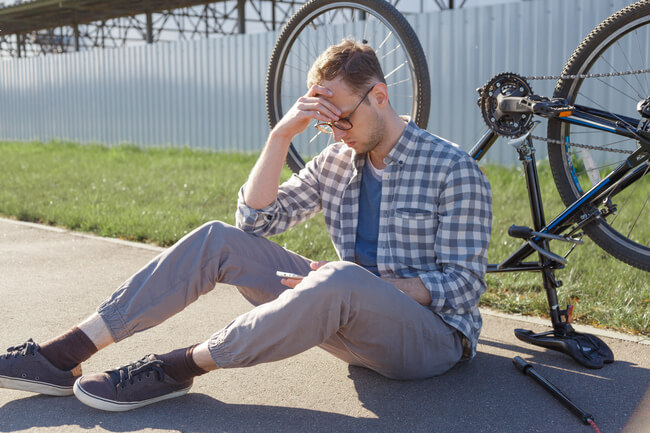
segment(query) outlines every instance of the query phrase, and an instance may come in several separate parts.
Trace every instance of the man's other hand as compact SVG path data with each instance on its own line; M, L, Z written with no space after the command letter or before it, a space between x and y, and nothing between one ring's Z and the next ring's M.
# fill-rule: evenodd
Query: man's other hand
M384 280L392 284L397 288L420 304L426 306L430 305L432 301L431 294L420 278L403 278L399 279L391 278L381 278Z
M282 284L291 288L295 288L302 280L303 279L291 278L285 278L281 280L281 284ZM322 266L328 263L328 261L324 261L313 262L309 263L312 270L317 270Z

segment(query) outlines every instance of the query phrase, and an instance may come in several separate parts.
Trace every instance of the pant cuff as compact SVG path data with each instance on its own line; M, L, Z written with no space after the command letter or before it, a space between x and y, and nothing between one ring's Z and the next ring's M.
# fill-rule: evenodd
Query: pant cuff
M208 347L212 360L214 361L218 368L233 368L238 366L234 360L233 353L227 350L225 341L227 333L228 327L226 327L211 336L208 342Z
M111 335L116 343L129 337L135 333L132 330L128 329L125 321L114 304L109 301L107 301L98 307L97 312L105 324Z

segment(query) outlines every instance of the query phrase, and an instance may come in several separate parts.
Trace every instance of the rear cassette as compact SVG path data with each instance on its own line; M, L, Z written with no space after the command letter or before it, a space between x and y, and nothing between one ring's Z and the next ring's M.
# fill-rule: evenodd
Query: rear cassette
M480 108L484 121L491 130L502 136L511 137L518 137L529 131L532 126L532 113L509 113L501 111L499 107L499 101L504 97L524 97L533 95L533 91L525 79L517 74L509 73L503 73L494 77L486 84L478 90L479 94L478 104Z

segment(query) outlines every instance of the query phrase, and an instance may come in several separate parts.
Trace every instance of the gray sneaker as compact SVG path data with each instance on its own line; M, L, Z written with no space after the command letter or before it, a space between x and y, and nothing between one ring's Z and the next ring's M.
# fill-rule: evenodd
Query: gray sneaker
M83 376L74 383L74 394L82 403L97 409L116 412L130 410L168 399L185 395L192 386L193 380L182 383L176 381L165 373L162 368L163 361L159 360L153 355L148 355L138 361L103 373Z
M27 391L56 396L67 396L73 394L73 386L77 378L81 377L81 368L79 364L71 370L61 370L52 365L39 351L40 347L31 338L21 345L8 348L6 353L0 356L0 388L6 388Z

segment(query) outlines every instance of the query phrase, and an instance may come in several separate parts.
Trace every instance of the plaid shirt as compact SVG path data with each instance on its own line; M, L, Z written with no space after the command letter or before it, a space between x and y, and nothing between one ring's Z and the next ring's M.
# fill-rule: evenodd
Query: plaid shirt
M487 180L473 159L455 145L423 130L410 121L401 137L384 161L387 165L383 174L377 254L378 269L381 277L402 278L419 277L431 294L432 301L428 308L465 336L467 355L474 357L482 322L478 307L479 298L486 289L484 278L491 227L491 190ZM248 207L243 200L243 186L240 191L236 218L238 227L253 234L266 236L278 234L322 211L339 259L354 262L362 167L366 160L365 155L359 155L341 142L328 147L303 169L280 186L276 200L268 206L258 210Z

